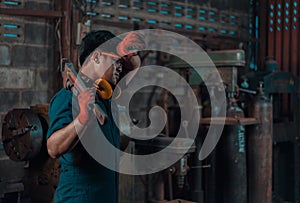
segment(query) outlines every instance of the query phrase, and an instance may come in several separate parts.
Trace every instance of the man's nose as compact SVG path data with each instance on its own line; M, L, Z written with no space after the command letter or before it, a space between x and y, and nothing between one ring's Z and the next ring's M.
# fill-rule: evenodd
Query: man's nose
M122 72L123 66L120 62L119 65L118 63L116 68L117 72L120 72L118 73Z

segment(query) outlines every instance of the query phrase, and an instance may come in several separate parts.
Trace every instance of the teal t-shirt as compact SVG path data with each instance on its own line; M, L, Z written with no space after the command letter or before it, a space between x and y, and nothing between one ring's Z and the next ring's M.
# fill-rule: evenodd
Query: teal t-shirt
M60 180L56 190L53 202L57 203L61 202L68 203L66 202L74 203L79 202L88 203L92 202L107 203L118 203L118 173L105 167L96 161L90 155L90 150L86 150L80 141L71 152L66 153L59 158L61 166ZM49 113L50 121L47 137L48 138L56 131L68 125L77 115L79 108L76 97L73 97L72 91L62 88L50 101ZM113 121L112 114L110 110L111 106L110 100L98 100L97 103L107 115L107 120L104 125L99 125L105 137L115 148L119 149L120 135L118 129ZM118 163L119 157L118 153L105 153L105 148L99 141L94 144L93 148L97 150L110 161L115 163L115 167L118 167ZM92 139L100 135L93 133L94 127L88 127L89 129L83 138Z

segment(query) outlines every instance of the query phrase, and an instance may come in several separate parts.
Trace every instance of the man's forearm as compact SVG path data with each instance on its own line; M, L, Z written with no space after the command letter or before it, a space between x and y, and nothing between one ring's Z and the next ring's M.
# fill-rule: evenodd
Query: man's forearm
M48 139L47 141L47 145L48 153L52 158L56 158L67 152L72 148L73 148L74 142L76 143L76 139L78 139L77 134L83 130L84 126L79 122L78 117L77 118L73 120L70 124L63 128L54 132Z

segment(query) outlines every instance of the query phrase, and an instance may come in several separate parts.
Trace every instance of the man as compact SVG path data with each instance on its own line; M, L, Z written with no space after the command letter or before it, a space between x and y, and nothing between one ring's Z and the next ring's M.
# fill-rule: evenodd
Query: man
M106 139L118 149L120 146L120 134L118 129L113 121L111 109L111 103L110 99L102 99L99 94L95 94L94 88L89 88L79 93L75 100L71 91L63 88L51 99L49 111L50 124L47 136L47 146L49 155L54 158L60 158L61 168L60 180L54 196L54 202L83 202L118 203L118 174L113 170L108 169L97 162L89 155L87 151L78 140L79 134L84 139L93 139L100 134L95 131L94 126L90 124L90 120L94 116L89 104L94 102L96 97L96 102L106 116L105 121L97 123L101 129ZM112 40L115 42L110 44L104 43L116 36L108 31L94 31L87 34L83 39L80 47L79 60L80 65L82 66L78 77L84 82L87 87L91 87L96 79L100 78L104 79L114 86L120 78L120 74L122 71L122 65L117 54L116 49L121 40ZM106 157L110 161L115 163L117 169L118 165L118 154L107 154L101 153L100 156ZM135 65L140 65L138 56L134 56L128 60L133 61ZM124 44L117 48L124 51ZM99 45L105 45L104 47Z

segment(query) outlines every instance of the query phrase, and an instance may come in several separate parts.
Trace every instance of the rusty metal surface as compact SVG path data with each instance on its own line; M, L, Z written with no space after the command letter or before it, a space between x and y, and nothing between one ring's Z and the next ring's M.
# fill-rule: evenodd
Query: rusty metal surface
M5 151L10 158L15 161L21 161L28 160L36 156L40 151L42 145L43 137L43 130L42 125L37 115L32 112L31 110L27 109L15 109L8 112L4 118L4 122L2 126L2 140Z
M258 119L260 122L259 124L252 127L249 132L247 141L248 147L247 156L248 160L249 194L249 203L261 202L270 203L272 202L272 158L273 136L273 109L272 104L266 96L262 93L257 96L257 97L249 113L252 116Z

